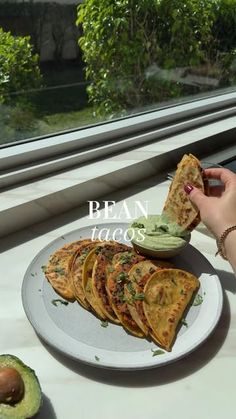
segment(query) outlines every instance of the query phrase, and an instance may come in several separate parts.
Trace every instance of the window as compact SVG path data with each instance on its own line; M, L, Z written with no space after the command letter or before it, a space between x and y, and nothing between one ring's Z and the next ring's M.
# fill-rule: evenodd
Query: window
M127 140L127 135L132 135L168 124L176 118L177 122L195 116L204 117L211 112L217 117L216 108L232 113L235 104L236 64L236 0L183 0L167 0L111 1L85 0L77 13L78 0L2 0L0 11L0 113L1 147L30 141L28 151L23 148L17 163L24 164L33 160L49 158L52 154L58 156L63 150L69 153L80 148L85 149L95 143L105 145L114 141ZM36 147L32 145L33 140L38 140ZM7 166L10 160L3 158Z

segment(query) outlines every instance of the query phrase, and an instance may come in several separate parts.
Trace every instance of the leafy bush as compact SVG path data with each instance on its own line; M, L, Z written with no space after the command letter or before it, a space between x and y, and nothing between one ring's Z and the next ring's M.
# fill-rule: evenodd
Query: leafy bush
M85 0L78 8L78 17L77 24L82 26L83 34L79 41L86 66L86 78L91 82L88 91L90 102L94 105L96 114L114 116L121 115L132 109L154 104L191 93L195 93L194 87L185 86L178 81L178 69L186 69L198 68L198 74L205 76L214 76L220 79L222 74L221 84L226 85L232 81L232 63L235 58L236 4L235 0L122 0L116 2L111 0ZM230 40L227 41L227 31L230 31ZM211 88L202 86L204 90Z
M123 0L116 2L109 0L87 0L78 7L78 23L83 25L83 35L78 42L83 52L86 65L86 76L91 82L88 91L90 100L95 106L98 114L106 114L121 113L127 109L142 105L151 101L154 94L153 89L146 81L145 70L157 60L161 49L157 43L156 28L158 15L157 10L158 4L157 0L141 0L137 1Z
M213 31L217 40L217 47L220 52L230 52L236 48L236 0L218 0L216 3L216 12L215 10L216 18L214 24Z
M42 80L38 63L38 56L33 53L33 49L30 43L30 37L13 37L10 32L4 32L0 27L0 103L9 102L9 94L15 92L23 91L27 92L33 89L41 86Z
M215 0L211 1L207 0L161 0L158 9L159 16L157 34L160 43L162 47L162 54L161 65L167 68L190 66L195 66L208 60L213 46L214 48L214 38L212 33L212 29L215 18L215 11L214 4Z

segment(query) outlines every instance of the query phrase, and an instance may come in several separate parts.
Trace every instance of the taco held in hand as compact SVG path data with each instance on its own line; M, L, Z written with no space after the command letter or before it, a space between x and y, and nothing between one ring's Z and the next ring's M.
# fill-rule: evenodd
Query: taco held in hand
M151 214L146 217L143 216L135 220L131 225L129 231L129 235L135 248L140 253L152 257L156 257L167 258L175 256L182 251L190 240L191 236L191 231L197 226L200 221L200 217L198 211L191 202L188 196L184 190L184 186L190 183L204 192L205 191L202 168L198 159L191 155L184 155L178 165L173 179L169 188L168 194L161 214ZM140 232L142 231L143 241L140 240Z
M205 191L203 176L203 172L199 160L191 154L185 154L179 163L174 177L170 186L168 195L163 208L162 214L170 223L174 222L184 230L190 232L199 224L200 220L199 212L194 206L187 195L184 190L184 185L190 184L198 188L203 192Z

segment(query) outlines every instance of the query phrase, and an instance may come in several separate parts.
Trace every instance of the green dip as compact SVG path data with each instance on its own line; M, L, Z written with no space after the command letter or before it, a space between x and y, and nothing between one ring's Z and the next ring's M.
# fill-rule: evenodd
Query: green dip
M135 220L130 226L128 231L128 235L131 241L141 246L155 250L175 249L183 246L187 243L185 242L190 240L190 233L182 229L178 224L174 223L169 223L166 217L162 215L149 215L148 217L142 216Z

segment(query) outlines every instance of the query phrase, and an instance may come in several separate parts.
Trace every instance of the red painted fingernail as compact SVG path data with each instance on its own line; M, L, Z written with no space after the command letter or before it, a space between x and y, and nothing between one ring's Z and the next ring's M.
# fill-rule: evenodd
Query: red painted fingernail
M189 184L188 184L184 186L184 189L187 194L190 194L193 189L193 186Z

